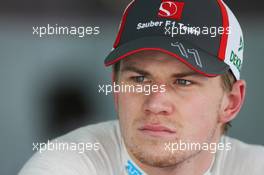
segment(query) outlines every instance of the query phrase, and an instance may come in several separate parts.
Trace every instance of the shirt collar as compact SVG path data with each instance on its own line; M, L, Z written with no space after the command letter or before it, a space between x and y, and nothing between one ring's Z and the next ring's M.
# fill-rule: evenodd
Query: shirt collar
M122 165L122 174L127 175L147 175L131 158L123 142L122 143L122 150L123 154ZM211 171L215 161L215 156L214 154L213 159L209 168L203 175L211 175Z

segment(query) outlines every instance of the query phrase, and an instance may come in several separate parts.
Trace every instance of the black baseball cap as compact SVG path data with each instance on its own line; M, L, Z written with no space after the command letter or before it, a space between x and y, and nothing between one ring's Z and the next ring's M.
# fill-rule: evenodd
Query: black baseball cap
M209 77L223 74L230 69L236 78L240 80L240 74L243 58L243 46L244 46L242 30L235 16L222 0L168 0L133 0L127 7L124 12L119 28L118 34L112 50L105 60L105 65L109 66L114 64L126 57L135 53L147 50L154 50L162 52L172 56L176 58L197 72Z

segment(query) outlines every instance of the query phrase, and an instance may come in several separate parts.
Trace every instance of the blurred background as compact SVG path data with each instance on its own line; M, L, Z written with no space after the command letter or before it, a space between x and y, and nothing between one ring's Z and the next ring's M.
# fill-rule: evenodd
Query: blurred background
M21 1L17 0L1 1L0 10L0 130L1 143L0 148L0 175L15 175L23 165L33 154L32 147L32 142L44 142L81 126L107 120L116 119L115 115L112 96L106 96L98 93L98 84L106 84L111 83L111 70L104 67L103 60L112 47L118 28L120 18L128 0L98 0L94 1L90 0L83 1L79 0L27 0ZM264 95L263 91L264 87L263 70L264 61L262 52L264 48L263 23L264 14L260 2L256 0L246 1L232 0L234 1L226 1L240 21L245 37L245 48L243 72L242 76L248 83L247 96L244 107L239 115L233 122L229 134L244 141L254 144L264 144L264 118L263 103ZM88 36L81 38L74 36L56 35L40 37L32 34L34 26L48 26L46 24L64 26L100 26L100 34Z

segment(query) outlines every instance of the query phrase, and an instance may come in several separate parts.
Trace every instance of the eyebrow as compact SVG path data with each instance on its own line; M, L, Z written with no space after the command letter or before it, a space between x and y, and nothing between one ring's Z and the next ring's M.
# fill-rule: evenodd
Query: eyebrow
M204 77L202 75L194 71L185 71L187 72L175 73L171 76L174 77L180 78L183 77L193 76Z
M128 65L129 66L124 66L121 70L121 72L135 72L142 75L148 76L152 75L147 71L143 70L134 66ZM184 72L181 72L172 74L172 77L179 78L181 78L191 76L204 77L204 76L194 71L188 71Z
M133 66L126 66L120 70L122 71L120 72L128 72L126 71L130 72L128 71L132 72L135 72L139 74L148 76L151 74L149 72L138 68Z

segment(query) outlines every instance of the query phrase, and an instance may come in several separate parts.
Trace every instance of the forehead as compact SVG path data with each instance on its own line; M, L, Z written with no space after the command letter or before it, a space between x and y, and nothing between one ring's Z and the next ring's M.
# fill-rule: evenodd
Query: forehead
M146 68L157 67L161 69L179 70L192 71L189 67L180 61L176 58L172 56L159 51L142 51L129 56L128 56L121 61L121 67L132 66L138 66Z

